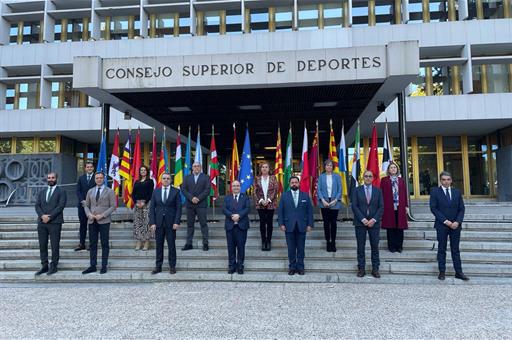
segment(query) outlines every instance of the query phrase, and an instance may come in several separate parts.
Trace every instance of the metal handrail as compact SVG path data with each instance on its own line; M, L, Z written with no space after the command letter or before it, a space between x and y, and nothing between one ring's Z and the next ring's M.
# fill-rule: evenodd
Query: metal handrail
M17 188L15 188L9 195L7 199L5 205L4 203L4 207L7 207L11 199L15 192L16 192Z

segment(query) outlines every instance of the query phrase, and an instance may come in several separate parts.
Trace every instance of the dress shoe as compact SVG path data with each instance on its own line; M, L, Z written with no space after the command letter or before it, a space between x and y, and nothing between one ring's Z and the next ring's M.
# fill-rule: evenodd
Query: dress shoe
M150 273L153 275L157 274L161 272L162 272L162 268L160 267L155 267L153 271Z
M138 241L136 242L135 251L137 251L141 250L142 244L142 242L140 241Z
M445 272L439 272L438 277L439 280L445 280Z
M47 273L49 271L49 267L46 265L47 266L43 266L40 270L35 273L36 276L38 276L44 273Z
M185 245L182 249L182 251L185 251L193 249L193 246L190 244L185 244Z
M267 246L265 241L262 241L261 249L262 251L266 251L267 250Z
M229 269L228 270L228 274L234 274L236 270L231 268Z
M299 270L297 271L298 275L304 275L305 273L305 271L303 270Z
M397 249L398 254L399 253L402 253L403 249L401 248Z
M389 248L389 250L388 248L389 252L394 253L397 251L393 248Z
M83 245L79 244L74 250L75 251L81 251L86 249L85 245Z
M203 251L208 251L209 250L209 246L208 243L204 243L203 246Z
M143 251L148 251L150 247L150 242L149 240L144 242Z
M365 275L365 270L363 269L358 269L357 276L358 277L364 277Z
M334 242L332 242L331 247L331 251L333 252L337 252L336 243Z
M242 268L238 268L237 273L241 275L244 274L244 269Z
M107 267L102 267L100 271L100 274L104 274L107 273Z
M169 274L176 274L176 268L170 268L169 272L171 273Z
M288 275L294 275L295 274L295 270L291 269L288 271Z
M465 281L469 281L469 279L465 274L461 273L456 273L455 276L456 279L459 279Z
M57 270L57 266L50 266L50 268L48 272L47 271L47 275L51 275L57 273L58 269Z
M82 274L85 274L83 275L87 274L92 273L97 271L97 268L94 266L90 266L90 267L83 271Z
M380 278L381 276L378 270L372 270L371 275L375 278Z
M267 251L271 251L271 241L268 241L267 244Z

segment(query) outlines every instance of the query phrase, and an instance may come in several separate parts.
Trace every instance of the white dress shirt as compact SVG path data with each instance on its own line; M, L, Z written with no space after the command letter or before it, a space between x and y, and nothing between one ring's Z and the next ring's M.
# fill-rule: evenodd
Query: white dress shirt
M167 187L163 186L162 187L162 202L166 203L164 202L166 202L165 195L166 192L167 194L167 199L168 199L170 191L170 186Z
M258 202L261 202L267 200L268 194L269 180L269 176L266 177L266 178L262 176L261 179L261 184L264 196L265 197Z
M332 174L326 174L326 182L328 198L331 198L332 196Z

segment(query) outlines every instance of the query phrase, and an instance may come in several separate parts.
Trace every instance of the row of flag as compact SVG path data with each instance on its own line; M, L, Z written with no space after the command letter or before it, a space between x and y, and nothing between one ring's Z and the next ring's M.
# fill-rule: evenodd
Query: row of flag
M105 131L103 131L97 170L104 173L112 179L112 187L117 197L122 183L123 189L123 201L127 207L132 208L135 204L132 196L134 183L139 179L139 170L142 165L142 154L140 144L140 128L136 134L132 155L131 130L124 146L120 157L119 152L120 140L119 129L115 135L112 155L107 168L106 144ZM328 158L333 162L333 172L340 175L342 183L342 203L348 206L349 198L349 189L359 185L361 170L360 139L360 127L358 123L355 135L354 152L352 160L352 170L348 181L347 152L344 130L342 126L338 145L336 142L331 119L330 124ZM310 193L314 204L317 205L317 190L319 175L322 170L319 160L319 139L318 122L316 122L316 129L311 148L308 143L308 132L305 124L302 150L301 154L300 191ZM231 160L229 175L230 182L239 179L241 186L241 191L245 192L253 186L254 178L249 131L247 126L240 160L239 156L236 135L236 125L233 124L233 138ZM280 195L289 189L289 180L293 173L292 127L290 123L286 144L284 163L280 128L278 126L275 157L275 169L274 173L278 182ZM176 150L174 164L174 178L173 185L179 188L191 170L191 133L189 127L184 160L182 151L180 126L178 126L176 144ZM152 151L152 157L149 176L154 182L155 187L160 187L163 173L169 172L168 155L166 144L166 133L164 128L160 151L158 156L155 130L153 130ZM214 135L214 127L212 126L210 146L210 159L208 165L208 173L211 182L210 205L219 195L218 187L219 165ZM374 125L366 170L372 171L374 175L374 185L379 186L381 169L379 168L377 134L376 128ZM390 147L387 123L386 122L383 149L382 171L385 172L392 159ZM203 165L203 158L200 137L200 132L198 128L194 161Z

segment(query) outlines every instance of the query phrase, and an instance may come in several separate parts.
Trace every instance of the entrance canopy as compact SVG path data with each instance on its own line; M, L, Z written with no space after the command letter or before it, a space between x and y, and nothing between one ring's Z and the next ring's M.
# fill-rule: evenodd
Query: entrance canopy
M250 128L254 153L272 158L278 123L281 124L282 138L286 138L289 121L293 123L295 151L299 151L301 147L304 121L312 132L318 119L321 132L328 134L329 119L333 119L337 139L343 122L349 131L347 138L349 142L355 128L354 124L359 118L362 124L370 124L379 115L378 106L385 107L416 78L419 68L419 51L417 41L401 41L382 46L374 46L281 51L245 54L211 54L188 56L160 56L137 58L125 58L75 57L73 86L102 103L107 103L149 125L160 122L175 130L180 123L184 134L188 126L192 126L194 134L199 124L203 133L211 133L211 124L215 125L217 148L221 150L230 148L232 139L232 123L238 123L239 144L247 123ZM208 140L203 138L203 144L209 144Z

